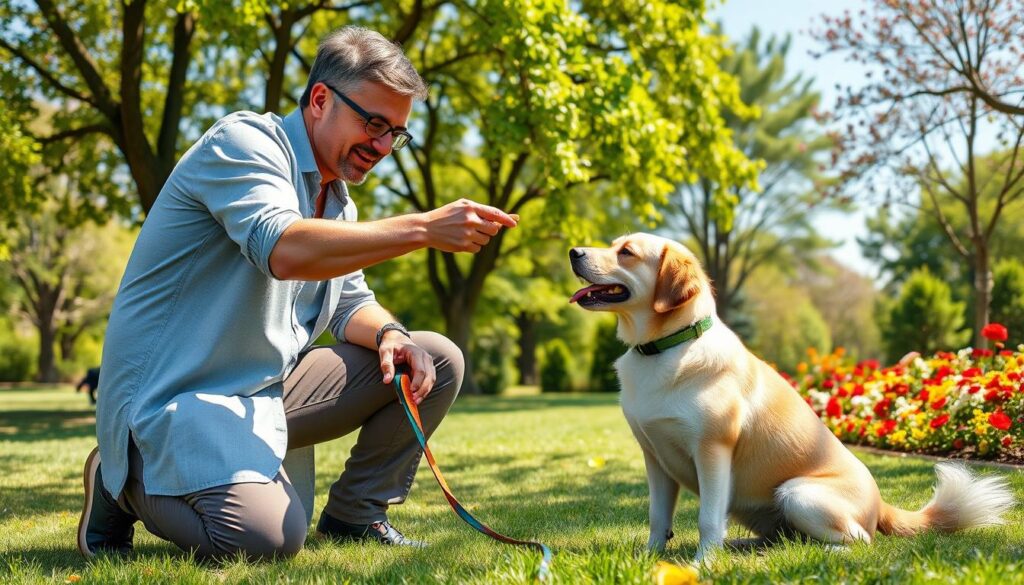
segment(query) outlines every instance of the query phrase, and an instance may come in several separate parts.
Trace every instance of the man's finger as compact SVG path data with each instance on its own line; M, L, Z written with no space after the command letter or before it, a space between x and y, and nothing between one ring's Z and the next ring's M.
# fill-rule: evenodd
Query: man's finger
M492 237L498 233L501 228L501 224L493 221L485 220L481 222L481 225L477 229L477 231L485 234Z
M475 212L484 219L495 221L507 227L512 228L517 226L517 220L503 211L497 208L477 203L473 204Z
M380 351L380 359L381 369L383 376L383 383L388 384L392 382L395 373L393 361L393 353L391 349L385 349Z

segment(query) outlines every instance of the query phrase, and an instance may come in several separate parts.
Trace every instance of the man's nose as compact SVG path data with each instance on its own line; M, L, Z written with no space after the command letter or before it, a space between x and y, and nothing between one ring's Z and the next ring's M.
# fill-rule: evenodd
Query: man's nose
M582 248L574 247L569 250L569 254L570 260L574 260L584 257L585 253Z
M394 140L394 136L390 133L387 133L382 136L373 139L373 147L380 153L382 157L386 156L391 153Z

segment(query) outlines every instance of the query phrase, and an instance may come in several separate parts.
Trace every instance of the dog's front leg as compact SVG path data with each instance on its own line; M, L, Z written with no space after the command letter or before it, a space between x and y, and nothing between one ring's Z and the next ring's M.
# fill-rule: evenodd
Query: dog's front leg
M701 562L707 559L723 546L727 528L727 516L732 493L731 462L731 449L723 445L715 443L702 445L695 458L699 489L700 506L698 519L699 543L695 561Z
M649 487L649 511L650 533L648 544L648 550L660 552L664 551L667 542L672 536L672 523L680 487L676 481L670 477L653 455L647 449L643 449Z

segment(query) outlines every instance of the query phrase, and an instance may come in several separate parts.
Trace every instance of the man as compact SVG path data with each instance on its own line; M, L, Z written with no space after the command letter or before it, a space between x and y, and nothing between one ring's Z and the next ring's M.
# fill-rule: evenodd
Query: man
M86 389L90 405L96 405L96 392L98 387L100 368L98 367L94 368L89 368L85 375L76 387L76 392L82 391L83 387Z
M504 227L514 227L518 219L497 209L464 200L427 212L359 223L345 184L359 184L380 160L412 139L406 127L414 99L424 99L427 87L398 47L376 32L347 26L322 41L298 110L287 117L240 112L219 120L181 159L162 190L141 231L118 292L106 334L97 422L99 447L86 461L86 501L79 529L79 547L83 554L131 550L134 521L141 520L149 531L203 558L243 553L253 558L296 554L307 534L306 515L281 464L285 450L322 442L362 429L345 469L333 486L316 529L329 537L375 540L394 545L418 545L388 523L387 508L407 497L421 453L391 385L397 365L408 369L427 433L433 432L454 400L463 379L462 355L449 340L430 332L408 332L379 304L365 283L360 269L420 248L476 252ZM328 328L341 343L331 347L311 348L312 341Z

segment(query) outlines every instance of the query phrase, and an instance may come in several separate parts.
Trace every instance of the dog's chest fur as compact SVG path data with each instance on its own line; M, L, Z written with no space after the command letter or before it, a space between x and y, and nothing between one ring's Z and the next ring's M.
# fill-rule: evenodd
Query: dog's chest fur
M708 368L708 350L717 345L711 332L693 343L676 347L656 356L643 356L631 349L616 362L622 387L621 404L625 416L643 450L655 457L666 472L693 492L698 492L697 479L693 458L702 439L714 430L708 427L716 424L730 413L716 412L723 407L720 392L715 383L715 368Z

